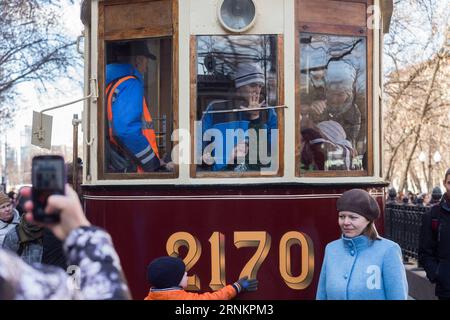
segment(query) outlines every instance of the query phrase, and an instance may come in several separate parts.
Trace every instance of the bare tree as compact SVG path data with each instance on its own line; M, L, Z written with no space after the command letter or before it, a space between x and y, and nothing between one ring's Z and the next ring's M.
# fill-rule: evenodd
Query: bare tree
M399 187L400 191L404 189L409 169L413 158L419 145L419 142L423 134L423 132L430 123L430 121L434 120L431 114L432 113L433 103L436 101L439 89L437 85L438 74L442 65L445 56L437 53L435 60L428 88L416 89L423 94L424 101L421 103L411 105L414 107L418 107L419 114L416 115L417 125L413 131L411 145L409 152L404 160L406 161L405 165L405 169L401 177Z
M384 175L385 179L392 182L397 180L400 192L409 188L410 181L416 190L422 190L421 181L426 185L429 192L434 181L438 181L434 176L442 173L437 170L433 170L432 162L433 152L441 150L444 159L438 164L442 167L450 163L450 154L444 146L449 144L448 130L450 101L448 93L449 89L448 44L448 21L449 13L444 9L448 6L448 1L426 0L397 0L395 8L390 32L385 41L385 68L386 80L384 84L386 110L384 114L385 132L384 136L386 161ZM428 165L419 162L418 155L422 151L427 155Z
M34 81L39 82L39 90L46 90L49 83L53 82L59 77L67 77L66 73L69 68L80 62L79 57L75 52L75 41L66 37L62 32L61 1L49 0L0 0L0 116L3 125L9 121L17 110L17 106L14 100L17 94L17 86L23 82ZM65 0L72 4L74 0Z

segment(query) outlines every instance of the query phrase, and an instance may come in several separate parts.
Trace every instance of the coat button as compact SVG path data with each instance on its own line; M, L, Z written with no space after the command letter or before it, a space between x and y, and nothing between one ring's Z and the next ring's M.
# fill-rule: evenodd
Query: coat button
M348 274L345 274L344 277L344 279L348 279Z
M352 249L350 253L353 257L355 255L355 251L353 250Z

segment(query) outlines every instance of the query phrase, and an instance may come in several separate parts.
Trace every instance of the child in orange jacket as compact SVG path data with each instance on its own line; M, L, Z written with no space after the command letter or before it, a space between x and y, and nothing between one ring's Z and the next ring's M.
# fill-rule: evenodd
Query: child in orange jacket
M233 298L239 293L247 291L257 291L258 280L254 279L249 280L245 277L239 280L232 285L228 285L221 289L210 293L196 293L188 292L184 290L187 286L187 274L184 263L181 259L172 257L161 257L152 261L148 267L148 279L152 286L145 300L228 300Z

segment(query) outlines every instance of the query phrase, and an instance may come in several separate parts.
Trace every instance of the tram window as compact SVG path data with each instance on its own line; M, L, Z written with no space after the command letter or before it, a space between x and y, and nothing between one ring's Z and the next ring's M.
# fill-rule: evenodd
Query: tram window
M218 175L223 177L273 175L278 173L278 150L279 108L275 107L279 104L278 89L277 40L276 35L240 35L236 36L197 36L197 96L195 127L195 161L197 173L211 172L215 173L226 172Z
M300 132L301 136L300 157L300 169L303 174L312 171L362 171L367 170L367 117L366 81L366 39L362 37L301 33L300 38Z
M123 173L170 172L173 168L170 155L172 149L171 136L173 119L172 100L172 42L170 38L160 38L156 39L106 42L105 120L105 173Z

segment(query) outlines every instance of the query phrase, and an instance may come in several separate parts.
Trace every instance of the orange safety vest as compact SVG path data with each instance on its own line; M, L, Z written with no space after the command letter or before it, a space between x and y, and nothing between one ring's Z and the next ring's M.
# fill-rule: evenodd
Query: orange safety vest
M158 146L157 148L156 135L154 129L152 118L148 109L146 101L144 96L143 101L142 134L145 136L155 154L159 159ZM112 130L112 121L113 117L112 108L112 98L115 91L119 85L126 81L130 79L137 79L133 76L125 76L117 81L109 84L106 89L107 95L107 114L109 129L109 141L120 149L122 149L114 138ZM140 165L138 165L138 172L140 173L145 172Z

